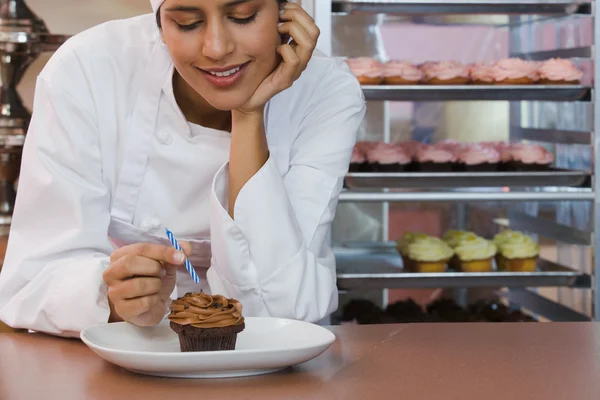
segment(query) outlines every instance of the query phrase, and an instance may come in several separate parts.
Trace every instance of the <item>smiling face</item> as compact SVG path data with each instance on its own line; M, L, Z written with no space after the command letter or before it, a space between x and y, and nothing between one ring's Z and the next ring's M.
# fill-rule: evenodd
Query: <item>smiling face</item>
M247 102L264 79L274 70L279 59L275 48L282 43L277 28L279 20L279 2L275 0L166 0L160 9L163 40L168 48L175 67L187 84L217 110L231 110L241 107Z

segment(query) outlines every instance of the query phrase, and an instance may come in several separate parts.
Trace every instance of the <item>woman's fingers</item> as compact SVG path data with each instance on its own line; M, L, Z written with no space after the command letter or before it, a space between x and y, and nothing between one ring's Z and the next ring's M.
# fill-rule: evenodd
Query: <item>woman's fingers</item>
M111 263L126 255L133 256L140 256L162 262L180 265L185 261L185 254L171 247L152 243L139 243L125 246L114 251L111 256Z
M279 65L280 71L276 71L276 72L272 79L276 80L277 89L281 91L290 87L297 78L297 72L301 63L301 61L298 55L294 50L291 45L285 44L277 48L277 52L281 55L283 62Z
M310 60L314 51L316 44L303 27L295 22L286 22L278 27L280 34L288 34L293 38L293 42L290 45L297 55L300 61L300 65L303 67L300 72L302 72Z
M125 255L110 264L112 265L104 272L104 280L109 286L117 282L133 278L137 276L148 277L155 277L160 278L163 272L163 264L155 260L140 256L132 255Z
M111 307L111 319L116 320L123 320L144 325L153 325L161 320L164 312L165 297L173 290L175 283L175 268L184 263L186 257L192 256L192 248L189 242L180 242L182 251L178 251L172 247L149 243L140 243L122 247L114 251L110 259L110 267L103 273L103 278L108 287L108 296Z
M162 301L158 295L150 295L152 296L138 297L140 298L122 300L114 304L115 310L122 319L126 321L130 321L151 310L158 305ZM145 325L153 325L154 321L151 323Z
M162 287L160 278L140 277L119 282L109 287L109 295L113 301L118 300L129 300L147 296L158 295Z
M295 21L307 32L311 39L315 42L317 41L320 35L320 30L313 19L300 5L293 3L288 3L280 17L281 21Z

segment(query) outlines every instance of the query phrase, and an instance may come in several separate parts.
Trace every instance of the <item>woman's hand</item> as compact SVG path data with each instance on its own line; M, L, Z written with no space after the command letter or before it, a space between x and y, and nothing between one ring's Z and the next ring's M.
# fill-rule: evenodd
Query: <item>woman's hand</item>
M276 68L259 86L248 102L237 111L247 114L262 113L263 108L268 101L277 94L290 87L302 74L311 58L320 35L320 31L312 17L299 5L295 3L286 3L280 16L281 23L278 28L280 35L293 38L291 44L284 43L276 49L282 60Z
M191 245L186 242L179 242L185 253L180 252L171 247L154 244L143 243L126 246L115 250L111 255L109 268L103 273L103 278L108 287L108 295L111 312L110 322L121 321L126 321L139 326L152 326L157 324L164 318L167 303L174 289L176 281L176 268L184 263L185 257L189 257L191 253Z

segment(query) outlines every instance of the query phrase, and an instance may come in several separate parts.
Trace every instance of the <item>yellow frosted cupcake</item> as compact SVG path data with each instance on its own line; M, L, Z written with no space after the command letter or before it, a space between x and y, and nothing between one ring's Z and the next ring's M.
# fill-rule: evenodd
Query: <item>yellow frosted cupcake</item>
M419 237L409 244L407 250L407 256L410 268L414 272L446 272L448 262L455 253L445 242L438 238L432 237Z
M512 239L522 237L523 233L513 230L507 229L495 235L492 241L496 245L497 253L495 257L498 270L506 270L505 259L501 256L500 251L501 246L506 242Z
M519 236L515 236L503 242L499 247L498 255L499 263L498 262L499 269L514 272L532 272L536 271L537 261L539 254L539 244L533 239L526 235L522 234Z
M502 244L511 239L518 237L523 236L523 233L516 231L508 229L507 229L495 235L492 241L499 248Z
M397 240L396 244L396 248L398 252L401 256L403 261L404 269L411 270L412 268L410 259L408 257L408 246L415 240L421 238L425 238L429 236L425 233L417 232L408 232L403 235L403 237Z
M443 238L444 242L453 249L463 240L468 239L476 238L477 236L475 233L467 231L459 230L449 230L444 234ZM456 253L449 262L449 266L453 269L457 270L460 269L460 261Z
M496 245L489 241L480 237L468 237L459 242L459 243L454 250L458 259L459 269L464 272L491 272L493 268L493 264L492 261L497 251Z
M478 237L475 233L467 231L457 230L448 230L444 235L442 239L447 245L454 249L462 240Z

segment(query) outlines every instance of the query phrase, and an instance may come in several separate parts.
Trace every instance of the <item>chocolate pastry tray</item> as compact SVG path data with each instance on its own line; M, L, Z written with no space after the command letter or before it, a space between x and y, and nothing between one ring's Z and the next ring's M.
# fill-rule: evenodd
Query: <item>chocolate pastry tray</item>
M455 0L451 2L440 0L333 0L332 7L334 12L343 13L362 12L395 13L406 15L441 14L561 14L570 14L574 13L591 14L591 4L575 0Z
M369 244L364 247L336 247L334 251L337 263L337 279L339 290L362 289L405 288L451 288L474 287L508 287L515 288L538 287L570 287L587 288L591 287L591 277L585 273L542 259L538 260L538 269L534 272L498 272L468 273L449 270L442 273L418 273L405 271L402 267L402 261L392 244L381 243L379 247Z
M549 169L548 171L538 172L437 172L433 173L427 172L375 173L370 172L350 173L346 176L345 183L349 189L400 188L426 188L437 187L441 188L492 187L589 187L591 183L591 178L588 172L583 171L556 169Z
M472 84L465 85L423 85L363 85L362 89L367 100L388 101L473 101L477 100L496 101L589 101L591 97L591 87L583 85L479 85Z

